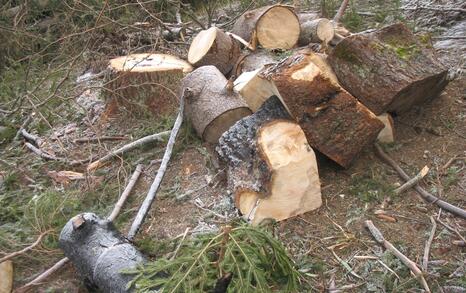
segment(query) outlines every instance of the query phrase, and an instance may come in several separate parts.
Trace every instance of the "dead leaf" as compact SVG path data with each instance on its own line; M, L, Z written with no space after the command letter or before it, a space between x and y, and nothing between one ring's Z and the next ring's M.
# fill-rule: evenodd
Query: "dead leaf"
M13 262L9 260L0 263L0 293L10 293L12 292L13 284Z

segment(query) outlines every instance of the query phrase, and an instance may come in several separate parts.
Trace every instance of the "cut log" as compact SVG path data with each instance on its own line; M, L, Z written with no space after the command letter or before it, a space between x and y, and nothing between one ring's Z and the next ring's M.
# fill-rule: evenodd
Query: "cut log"
M258 70L242 73L234 82L234 90L239 93L253 112L256 112L263 103L271 96L276 94L273 85L270 81L259 76L261 69L256 69Z
M407 110L413 105L434 98L442 92L448 83L447 78L447 70L436 60L433 50L424 47L404 24L398 23L383 28L379 30L352 35L341 41L329 55L329 61L343 87L362 102L366 106L377 115L387 112L395 112L399 113Z
M289 49L295 46L298 40L300 32L299 19L290 6L276 5L272 5L249 11L240 16L235 23L232 32L250 43L254 49L259 43L263 48L270 49Z
M269 218L279 221L313 210L321 206L321 199L320 184L315 154L308 144L302 130L298 124L294 123L284 107L276 96L271 96L256 113L239 121L221 136L217 150L220 157L228 166L228 188L233 192L236 205L246 219L257 225L263 220Z
M101 219L97 215L90 213L84 213L73 218L65 225L60 234L59 243L65 254L75 265L76 269L91 287L95 287L103 292L128 292L133 291L125 289L127 284L135 276L124 274L121 271L133 269L137 266L142 264L146 261L143 255L121 235L110 221Z
M376 117L384 124L384 128L380 131L376 140L382 143L393 143L395 140L395 132L394 123L392 118L390 114L386 113L383 114Z
M243 72L247 72L254 71L260 69L265 65L275 63L277 59L270 51L266 50L257 50L249 54L243 56L239 58L235 67L235 74L238 78Z
M370 143L374 142L379 132L383 128L383 124L377 119L375 115L348 93L342 89L336 81L329 77L329 73L319 68L312 60L317 58L311 53L301 54L290 57L277 64L264 69L259 75L273 82L276 91L289 112L302 128L310 145L345 168L349 167L354 158Z
M192 70L191 65L185 61L171 55L159 54L133 54L126 56L120 57L110 60L108 71L104 85L104 94L107 101L107 114L112 114L119 111L124 107L131 112L144 112L148 109L155 114L161 116L170 114L178 107L178 103L174 94L178 89L184 74Z
M299 13L298 16L299 21L301 24L306 22L320 18L319 14L310 12L302 12L304 13Z
M215 66L203 66L195 70L186 76L182 82L182 93L184 93L186 100L186 113L198 135L204 140L211 143L217 143L220 136L227 130L237 121L246 116L250 115L251 111L243 99L238 94L233 91L233 85L229 86L229 82Z
M188 61L196 67L199 67L208 65L212 65L216 67L226 76L233 68L240 54L240 46L237 40L228 35L220 29L212 26L211 28L201 31L193 40L189 49L188 56Z
M301 31L300 36L298 41L298 45L303 46L307 45L310 43L323 43L327 44L333 39L335 34L333 25L329 19L323 18L318 18L320 19L311 20L301 23L300 27Z

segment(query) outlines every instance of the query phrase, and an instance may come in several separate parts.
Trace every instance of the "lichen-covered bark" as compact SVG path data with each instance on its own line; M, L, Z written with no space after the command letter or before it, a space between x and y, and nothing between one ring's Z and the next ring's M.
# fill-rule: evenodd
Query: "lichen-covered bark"
M342 86L358 99L367 107L377 115L387 112L402 112L408 109L413 105L435 97L441 93L448 83L446 79L447 71L435 58L433 50L420 43L404 24L398 23L383 28L379 30L352 35L341 41L330 54L328 59L334 70Z
M185 94L186 108L186 113L197 133L204 139L208 138L206 132L216 119L225 113L234 111L238 112L238 120L243 117L251 113L246 103L237 93L227 88L227 80L217 68L213 66L203 66L195 70L186 76L182 82L182 94ZM208 142L216 143L218 138L225 131L235 122L228 121L218 129L210 129L217 134Z
M261 106L257 112L237 122L226 132L221 137L218 145L216 149L220 158L228 165L228 185L230 190L236 193L240 191L248 190L265 195L269 194L269 185L271 173L266 162L259 156L256 138L257 132L261 126L273 120L280 119L289 119L291 118L277 96L272 96Z
M65 254L72 262L77 270L87 283L97 288L103 292L128 292L133 291L125 289L127 284L134 276L123 274L122 271L134 268L138 265L143 264L145 260L144 256L119 233L110 221L101 219L96 215L92 213L84 213L73 218L65 225L60 234L59 243ZM76 225L77 218L81 225Z
M310 145L345 168L349 167L354 158L370 143L374 141L379 131L383 128L383 124L378 120L376 116L349 94L341 89L341 87L316 65L312 62L312 58L306 54L299 53L284 60L268 68L261 73L263 77L273 81L283 101L292 116L302 128Z

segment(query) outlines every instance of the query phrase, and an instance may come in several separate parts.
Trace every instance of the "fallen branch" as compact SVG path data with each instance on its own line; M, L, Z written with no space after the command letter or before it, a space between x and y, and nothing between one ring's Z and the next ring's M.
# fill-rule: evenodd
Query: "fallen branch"
M428 262L430 250L431 245L434 238L437 225L435 219L431 216L430 215L430 220L432 224L432 229L430 233L429 237L424 250L423 263L422 262L423 271L427 273L428 266Z
M418 185L415 185L414 188L428 203L435 204L441 208L461 218L466 219L466 210L453 205L440 199L428 192ZM376 151L380 158L395 169L401 178L409 182L410 178L398 164L390 157L384 152L380 145L375 144Z
M37 146L39 147L41 146L43 142L41 138L28 132L27 132L24 128L20 130L20 134L28 141L33 143Z
M129 240L133 240L145 218L156 196L156 194L161 183L168 165L176 139L178 133L180 128L183 121L184 107L184 93L180 100L180 105L179 112L173 127L171 131L170 135L165 152L163 156L161 164L158 170L155 178L148 192L146 197L139 210L133 222L127 237Z
M383 235L373 223L371 220L365 221L365 225L376 241L377 242L391 252L404 264L408 267L411 271L419 280L421 284L427 292L431 292L431 291L423 275L422 271L418 268L416 264L403 254L394 246L388 241L384 239Z
M407 190L418 184L425 176L428 173L429 169L427 166L424 166L424 167L416 176L409 180L401 186L394 191L396 195L398 195Z
M46 160L50 160L55 161L62 162L71 166L81 165L86 163L90 160L89 159L79 160L73 160L71 161L64 158L54 156L44 151L43 151L32 144L27 142L25 144L26 147L37 155Z
M334 17L333 21L336 23L339 23L349 3L349 0L343 0L341 5L338 11Z
M34 113L32 113L32 114L28 116L21 126L19 130L17 132L14 138L14 142L15 141L19 140L21 135L22 135L22 130L27 128L29 125L33 120Z
M9 254L5 256L0 259L0 263L4 262L19 255L23 254L27 252L35 247L40 244L40 243L45 235L47 235L50 231L51 230L41 233L35 242L27 247L26 247L23 249Z
M127 140L128 138L124 136L102 136L100 137L89 137L79 138L74 140L73 143L84 143L106 141L123 140Z
M69 262L69 259L66 257L60 260L51 267L42 273L34 279L28 283L21 287L15 290L15 293L22 293L27 292L34 287L39 285ZM142 164L136 166L136 168L123 192L120 197L111 213L107 219L110 221L114 221L119 214L122 207L140 175L142 171Z
M130 179L128 183L115 206L111 213L108 217L108 220L113 222L119 214L122 207L123 206L132 190L141 174L143 165L142 164L138 164Z
M113 158L123 154L124 153L146 144L151 143L157 141L162 141L163 137L167 136L171 132L165 131L160 133L154 134L141 138L111 152L99 159L93 162L87 167L87 171L92 171L97 169L102 166L105 162L110 160Z

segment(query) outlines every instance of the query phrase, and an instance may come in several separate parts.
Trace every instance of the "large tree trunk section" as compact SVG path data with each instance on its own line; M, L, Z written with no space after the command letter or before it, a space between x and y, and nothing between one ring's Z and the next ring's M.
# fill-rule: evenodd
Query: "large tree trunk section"
M119 233L110 221L101 219L96 215L92 213L85 213L77 216L70 220L64 227L61 232L59 240L60 246L63 250L65 255L71 260L77 270L83 277L86 281L87 285L97 288L103 292L128 292L133 290L126 290L126 285L135 276L131 275L123 274L122 271L132 269L145 262L144 256Z
M195 70L186 76L182 82L182 92L185 96L186 102L186 113L196 131L203 140L212 143L217 143L221 135L227 130L237 121L246 116L250 115L251 111L243 99L238 94L233 91L233 86L222 74L215 66L204 66Z
M299 19L289 6L273 5L249 11L240 16L234 25L232 32L250 43L254 49L259 43L263 48L270 49L289 49L295 46L298 40L300 32Z
M345 168L349 166L355 157L370 143L374 142L379 131L384 127L377 117L348 93L342 90L340 86L329 77L328 73L320 69L312 60L311 54L301 54L290 57L275 65L270 66L261 72L261 76L272 81L282 101L290 113L303 129L309 143L315 148Z
M386 113L385 113L378 116L376 117L384 124L384 128L380 131L376 140L382 143L393 143L395 140L395 131L394 122L390 114Z
M110 115L125 108L131 112L143 112L148 109L155 114L161 116L170 114L178 107L175 93L177 92L184 74L192 70L192 66L185 61L171 55L159 54L134 54L126 56L120 57L110 60L108 71L104 85L104 92L107 102L107 109L106 113Z
M268 50L257 50L249 54L244 55L239 58L235 67L235 72L234 72L237 77L241 75L242 73L247 72L254 71L261 68L265 65L277 62L277 58Z
M290 120L290 116L277 97L272 95L256 113L239 121L223 134L217 148L219 155L228 166L228 185L234 196L236 205L246 219L257 225L264 219L270 218L280 221L315 209L321 206L321 200L320 183L315 155L307 142L304 134L299 125Z
M303 46L307 45L310 43L323 43L327 44L334 38L335 34L334 27L330 20L323 18L318 18L320 19L311 20L301 23L301 33L298 41L298 45Z
M212 65L216 67L225 75L229 73L233 68L240 54L240 45L236 40L221 30L215 27L212 27L208 29L201 31L193 40L189 49L188 56L188 61L196 67L199 67L208 65Z
M404 24L399 23L385 27L376 31L352 35L341 41L329 55L329 61L342 85L346 89L377 115L387 112L402 112L409 109L413 105L438 96L444 89L448 83L446 78L447 70L435 59L433 51L423 46Z

